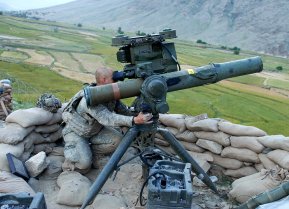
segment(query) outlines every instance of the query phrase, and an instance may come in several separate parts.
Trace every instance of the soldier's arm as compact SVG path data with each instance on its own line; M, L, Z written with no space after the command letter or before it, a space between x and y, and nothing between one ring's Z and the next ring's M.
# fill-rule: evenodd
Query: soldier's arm
M128 126L128 127L132 126L133 116L128 116L122 115L109 111L105 106L100 104L100 105L95 106L86 108L88 109L88 113L94 118L101 124L105 126Z

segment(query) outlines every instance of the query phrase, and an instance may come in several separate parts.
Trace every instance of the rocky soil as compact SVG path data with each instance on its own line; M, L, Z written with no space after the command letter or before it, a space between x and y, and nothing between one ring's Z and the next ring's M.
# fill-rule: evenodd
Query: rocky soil
M113 179L114 175L110 178L108 180L95 200L96 204L91 205L87 208L92 209L143 209L146 207L141 207L138 200L141 187L144 181L142 177L142 168L140 160L137 159L121 167L114 180ZM231 179L223 176L217 166L210 169L214 174L220 176L217 184L218 190L223 194L223 198L218 196L205 186L199 187L193 185L193 192L194 190L192 209L228 209L233 207L234 203L224 197L227 192L229 192L230 188ZM74 207L57 204L56 201L59 190L55 179L44 178L40 176L39 179L33 179L29 182L33 189L44 193L48 209L76 209L80 207ZM86 175L91 181L95 180L100 170L98 169L93 169ZM103 166L107 162L108 157L101 162ZM131 154L127 153L124 159L128 158ZM145 188L144 197L148 194Z

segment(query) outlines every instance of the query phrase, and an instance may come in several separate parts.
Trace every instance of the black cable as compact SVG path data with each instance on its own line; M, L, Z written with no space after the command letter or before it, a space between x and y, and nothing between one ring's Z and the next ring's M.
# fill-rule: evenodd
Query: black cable
M162 152L162 153L159 154L162 155L164 157L166 157L170 159L170 160L174 160L178 162L184 162L182 160L176 157L171 154L170 154L160 147L161 146L156 145L154 146Z
M170 55L175 62L178 66L180 72L181 69L180 65L177 59L176 58L166 46L162 43L161 44L164 49L166 49L166 50Z
M164 178L166 178L165 174L163 172L157 171L149 175L143 184L141 189L140 192L139 196L140 204L141 206L145 206L146 202L144 205L142 201L143 195L143 190L145 186L151 177L157 175L155 174L159 174L163 175Z

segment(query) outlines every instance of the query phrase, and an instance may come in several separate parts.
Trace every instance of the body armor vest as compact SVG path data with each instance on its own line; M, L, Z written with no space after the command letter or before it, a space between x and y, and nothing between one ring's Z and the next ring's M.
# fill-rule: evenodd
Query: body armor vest
M83 98L83 91L80 91L72 98L64 110L62 116L63 119L66 123L69 129L76 133L78 135L82 137L89 138L98 133L104 127L98 121L87 113L83 112L84 113L80 113L76 110L80 102Z

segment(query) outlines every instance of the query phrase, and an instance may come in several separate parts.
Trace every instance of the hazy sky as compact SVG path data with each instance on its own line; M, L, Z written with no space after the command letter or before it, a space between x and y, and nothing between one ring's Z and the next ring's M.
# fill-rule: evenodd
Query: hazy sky
M2 3L7 5L11 7L16 10L22 10L39 8L52 6L55 5L61 4L73 1L74 0L0 0L0 4Z

